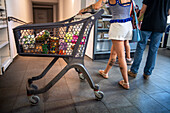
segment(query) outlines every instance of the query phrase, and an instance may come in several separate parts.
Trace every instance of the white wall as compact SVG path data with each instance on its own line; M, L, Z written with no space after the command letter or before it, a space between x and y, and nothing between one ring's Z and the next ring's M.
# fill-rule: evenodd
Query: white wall
M8 16L13 16L27 22L31 22L33 21L33 17L32 12L33 14L32 9L32 4L31 0L6 0L7 8L7 12Z
M67 19L75 15L80 11L81 7L81 0L59 0L59 12L62 12L59 14L60 20L62 20Z
M26 22L33 22L33 15L32 8L32 4L31 0L6 0L7 10L7 16L12 16L17 18ZM8 22L9 32L10 45L11 51L11 57L14 58L17 54L16 48L15 44L14 37L12 29L17 26L22 24L18 24L13 22Z
M58 13L59 11L59 21L63 20L63 0L59 0L59 6L58 4L59 9Z
M93 53L94 51L93 50L94 46L93 48L94 44L93 45L94 41L94 27L92 27L90 34L88 43L87 47L86 52L85 54L92 59L93 59ZM95 0L86 0L86 7L90 5L95 3L97 1Z

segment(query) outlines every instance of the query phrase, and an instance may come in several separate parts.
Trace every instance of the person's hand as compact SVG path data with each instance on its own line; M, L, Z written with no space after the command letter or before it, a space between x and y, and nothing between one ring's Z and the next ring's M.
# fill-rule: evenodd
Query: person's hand
M77 15L82 15L83 12L85 12L85 9L81 9Z

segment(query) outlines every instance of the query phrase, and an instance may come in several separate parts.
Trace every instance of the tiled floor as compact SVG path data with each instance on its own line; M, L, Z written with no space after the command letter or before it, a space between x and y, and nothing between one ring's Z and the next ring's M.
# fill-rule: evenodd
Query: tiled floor
M107 63L107 60L92 61L87 57L85 57L85 65L90 73L93 80L100 85L100 89L106 94L102 101L96 101L92 90L87 82L88 81L81 81L78 76L74 69L72 69L47 92L39 95L41 99L40 103L36 106L31 106L27 99L25 86L27 78L40 74L52 59L52 58L26 57L22 57L18 56L10 66L4 75L0 77L0 113L10 112L15 113L142 113L170 113L170 50L164 49L159 49L156 65L152 75L149 80L144 80L142 76L143 72L143 68L145 63L147 49L145 52L143 59L137 78L133 79L134 78L129 77L131 90L125 90L117 84L122 78L120 74L119 67L113 67L109 73L109 79L104 79L98 75L98 69L104 69ZM44 86L67 64L60 58L59 60L43 79L35 82L40 88Z

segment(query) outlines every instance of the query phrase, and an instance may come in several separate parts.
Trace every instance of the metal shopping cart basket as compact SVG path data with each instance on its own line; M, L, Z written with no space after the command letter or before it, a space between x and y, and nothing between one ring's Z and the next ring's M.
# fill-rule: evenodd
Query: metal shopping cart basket
M96 97L96 99L100 100L102 99L104 95L102 91L99 91L99 85L95 85L90 75L84 65L84 57L88 40L91 29L97 19L102 15L104 11L100 10L91 16L87 18L81 20L75 21L74 18L75 16L69 19L62 21L54 23L34 24L25 25L19 26L13 29L16 45L18 54L21 56L26 56L47 57L54 57L54 58L42 73L39 75L28 79L28 82L26 87L27 91L27 95L29 100L32 104L37 104L40 100L40 98L36 95L42 93L43 93L47 91L59 80L60 80L69 69L74 68L78 73L81 79L86 79L93 90ZM56 76L44 87L40 89L34 84L33 85L33 81L38 80L45 76L46 74L58 59L59 58L63 58L64 60L67 64L64 68L64 69L59 72L57 76Z

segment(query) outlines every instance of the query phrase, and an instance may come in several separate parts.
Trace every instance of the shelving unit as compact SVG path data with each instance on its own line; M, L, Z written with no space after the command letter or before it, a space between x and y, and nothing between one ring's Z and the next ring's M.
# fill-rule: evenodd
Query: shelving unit
M112 44L111 40L108 39L108 35L110 23L108 23L112 17L111 15L102 15L102 17L96 21L96 23L94 29L94 45L93 60L102 59L109 58L110 54L110 51Z
M0 35L1 33L0 38L0 75L4 75L3 74L12 61L12 59L10 53L10 47L8 33L8 29L7 18L6 7L6 3L5 5L6 1L4 0L0 0Z
M108 59L110 56L110 52L112 44L111 40L107 39L109 38L108 34L110 26L110 22L109 22L112 18L112 14L111 16L108 8L109 8L106 4L105 7L103 7L105 11L101 18L97 20L95 25L94 28L94 35L93 52L93 60L104 59ZM132 53L134 53L136 49L137 42L130 42L131 52Z

